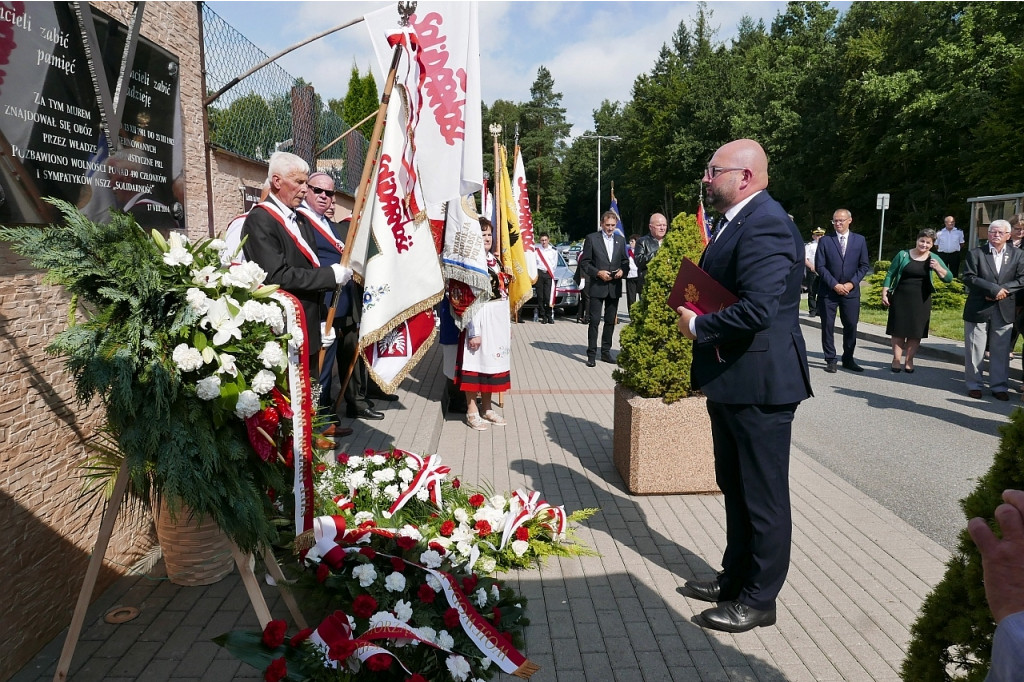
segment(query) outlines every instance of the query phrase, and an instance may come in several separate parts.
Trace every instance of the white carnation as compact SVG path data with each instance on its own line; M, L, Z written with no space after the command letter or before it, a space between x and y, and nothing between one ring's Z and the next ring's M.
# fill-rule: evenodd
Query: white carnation
M354 469L360 467L364 464L364 458L358 455L354 455L349 458L347 465L350 468Z
M372 477L374 482L378 483L394 481L397 475L395 470L390 468L373 471Z
M412 538L418 542L423 539L422 534L416 528L411 525L406 524L403 528L399 530L398 535L404 537L408 537Z
M178 367L181 372L190 372L199 369L203 364L202 354L197 349L186 344L182 343L175 347L171 357Z
M352 576L358 580L361 587L369 587L376 579L377 575L373 565L368 563L366 564L362 564L353 569Z
M371 456L370 455L369 460L371 463L379 466L384 464L387 462L387 458L384 456L379 454L375 454Z
M394 610L396 616L400 621L408 623L411 618L413 613L411 603L405 600L398 600L395 605Z
M418 628L414 628L414 632L420 636L420 637L428 642L433 642L436 637L436 631L428 626L422 626Z
M369 520L373 520L374 516L372 512L364 511L360 511L355 515L354 519L357 525Z
M486 521L495 529L504 527L506 513L496 508L485 505L474 512L474 521Z
M493 557L487 556L481 556L476 564L479 573L489 574L494 572L497 566L497 562Z
M493 507L498 510L504 511L508 502L505 497L499 494L492 497L488 500L489 505Z
M475 594L478 608L481 608L485 606L488 600L488 596L486 590L483 588L478 588Z
M442 584L438 578L431 574L427 574L425 578L426 584L437 593L442 590Z
M407 484L413 479L415 475L412 470L407 468L403 468L398 472L398 476L403 482Z
M289 346L292 350L301 351L304 341L304 333L300 326L297 325L291 332L291 337L289 340ZM281 333L277 332L274 333Z
M513 551L517 557L521 557L527 552L529 548L529 544L527 541L515 540L510 545Z
M267 321L267 306L260 302L255 300L247 300L242 306L242 314L248 322L261 323Z
M491 594L492 598L496 601L500 598L500 591L497 584L492 584L491 589Z
M205 314L207 311L209 299L203 290L193 287L186 290L186 300L191 309L198 314Z
M400 494L401 494L401 490L398 485L394 484L390 484L383 489L383 495L388 499L393 501L397 500Z
M388 576L385 581L385 587L388 591L395 592L400 592L405 589L406 583L406 578L402 573L395 571Z
M253 378L251 382L252 390L261 395L268 393L274 386L276 382L276 376L274 373L264 369L259 371Z
M221 382L219 376L213 375L199 381L196 386L197 394L200 399L208 401L220 397L220 388Z
M284 317L281 308L275 304L267 304L266 317L266 321L270 326L273 332L278 335L283 334L285 330L285 326Z
M460 507L455 510L453 515L456 521L463 524L467 524L469 521L469 514L465 508Z
M258 397L252 390L245 390L239 394L235 410L236 416L243 419L250 417L260 410L260 402Z
M379 611L369 618L369 628L371 629L376 627L387 626L391 625L393 621L393 617L392 614L386 611Z
M346 482L351 489L358 489L363 487L368 481L364 470L358 470L350 473L346 478ZM372 513L370 517L372 519Z
M227 272L221 277L221 283L227 286L233 286L245 289L251 291L255 291L261 286L266 277L266 272L257 264L251 261L247 261L240 264L232 265Z
M472 529L468 526L460 523L453 532L451 537L452 541L458 543L471 542L476 535Z
M265 345L258 358L262 363L265 368L270 369L276 368L282 365L284 358L284 354L279 343L271 342L267 342Z
M207 248L212 251L221 251L227 248L227 243L224 239L214 238L207 244Z
M404 461L406 466L414 471L419 471L420 466L413 457L406 457Z
M416 494L416 499L422 501L427 501L429 498L429 490L425 487L419 489Z
M442 556L436 551L431 549L424 552L419 556L420 563L428 568L438 568L442 562Z

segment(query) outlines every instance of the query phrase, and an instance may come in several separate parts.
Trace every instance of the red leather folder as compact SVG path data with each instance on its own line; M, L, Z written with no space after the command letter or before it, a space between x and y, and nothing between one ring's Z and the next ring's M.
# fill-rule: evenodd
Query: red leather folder
M719 311L739 301L735 295L712 278L704 271L690 260L684 257L671 292L668 298L668 305L674 311L681 305L698 314L705 314Z

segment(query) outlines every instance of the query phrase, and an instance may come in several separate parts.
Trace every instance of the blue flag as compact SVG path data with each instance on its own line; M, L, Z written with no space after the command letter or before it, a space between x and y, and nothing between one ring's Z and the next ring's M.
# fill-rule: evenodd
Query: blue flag
M612 188L611 195L610 210L616 215L617 223L615 229L615 234L622 236L625 240L625 236L617 201L614 194L614 190Z

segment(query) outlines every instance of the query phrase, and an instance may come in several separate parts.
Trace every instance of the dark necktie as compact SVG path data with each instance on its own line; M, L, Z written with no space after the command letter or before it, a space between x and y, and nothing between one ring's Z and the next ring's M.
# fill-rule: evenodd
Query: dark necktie
M843 234L840 238L840 248L841 256L845 257L846 249L846 241L847 237Z

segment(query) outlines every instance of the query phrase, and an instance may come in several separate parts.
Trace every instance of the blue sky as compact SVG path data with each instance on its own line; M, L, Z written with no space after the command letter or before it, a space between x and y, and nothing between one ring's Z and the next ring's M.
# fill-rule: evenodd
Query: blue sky
M692 20L696 14L697 2L480 2L481 59L483 100L489 104L497 99L525 101L541 64L550 70L575 136L593 126L592 112L605 100L628 101L635 77L651 69L662 45L670 41L681 20ZM212 10L270 55L319 32L394 3L350 1L346 2L250 1L219 0L208 3ZM305 77L325 99L344 97L353 59L363 72L372 66L379 87L384 81L373 56L365 23L360 23L305 46L281 59L281 64L291 75ZM786 2L736 2L708 2L718 41L726 42L733 37L740 18L747 15L769 26L777 13L784 10ZM844 9L851 3L832 3Z

